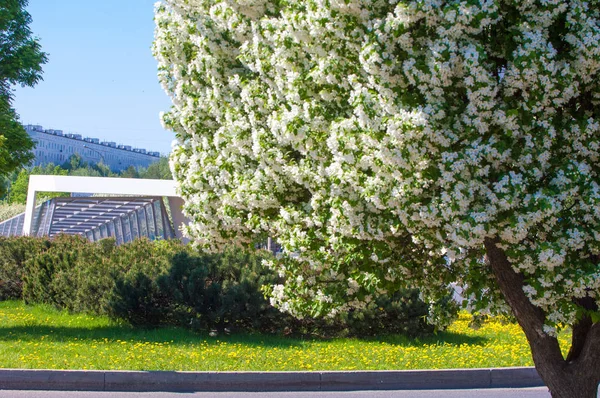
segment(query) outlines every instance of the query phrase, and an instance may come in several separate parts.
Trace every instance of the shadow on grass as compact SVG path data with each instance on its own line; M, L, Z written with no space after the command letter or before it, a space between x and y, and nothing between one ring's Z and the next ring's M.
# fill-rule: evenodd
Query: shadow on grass
M424 344L438 344L455 345L457 346L465 344L470 345L484 345L488 340L487 338L479 336L470 336L462 334L450 332L439 332L436 334L413 338L401 335L393 335L377 337L372 339L373 341L377 341L395 345L406 346L421 346ZM370 339L360 339L365 341Z
M240 344L260 346L286 347L301 346L304 340L278 336L245 334L220 335L212 337L205 333L196 333L192 331L179 328L167 328L145 329L134 328L126 325L104 326L86 328L82 327L52 326L37 324L39 325L32 325L0 327L0 341L35 341L39 340L59 342L77 340L81 341L90 340L103 340L114 341L119 340L137 343L141 342L160 343L168 343L174 345L184 345L205 343L210 345L225 342L231 344Z
M483 345L490 339L480 336L472 336L449 332L441 332L416 338L403 335L386 335L342 338L332 337L323 337L312 335L297 335L283 336L279 334L240 332L229 334L220 333L214 337L209 336L208 331L199 331L178 327L141 328L131 326L122 322L107 322L101 325L87 326L75 325L69 326L58 317L49 324L42 319L53 319L53 315L61 313L52 307L43 305L25 306L19 301L0 302L0 310L11 312L26 309L25 313L34 313L34 319L25 320L4 326L0 325L0 341L36 341L40 340L60 342L93 340L124 341L139 343L168 343L174 345L188 345L204 343L210 345L215 345L224 342L231 344L242 344L247 346L268 347L278 347L282 348L303 346L308 342L325 342L345 339L365 342L384 343L404 347L418 347L424 345L446 345L457 346L465 344L470 345Z
M175 345L187 345L204 343L210 345L225 342L229 344L241 344L249 346L286 347L300 347L308 341L323 342L337 339L300 338L261 334L242 334L220 335L213 337L209 336L205 333L196 333L192 331L179 328L140 329L125 325L103 326L86 328L81 327L52 326L39 324L32 325L0 327L0 341L36 341L41 340L59 342L77 340L81 341L90 340L127 341L137 343L167 343ZM384 336L369 338L356 338L355 340L379 342L406 347L436 344L457 345L482 345L488 340L482 337L468 336L460 334L447 332L442 332L434 335L417 338L410 338L402 335Z

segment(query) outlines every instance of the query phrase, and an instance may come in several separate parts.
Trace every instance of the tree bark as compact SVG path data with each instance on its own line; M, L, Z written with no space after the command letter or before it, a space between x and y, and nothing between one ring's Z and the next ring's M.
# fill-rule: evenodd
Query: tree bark
M600 324L593 324L584 318L573 327L573 345L566 360L563 358L557 338L551 336L544 332L543 328L546 314L530 302L523 290L523 276L513 269L504 251L497 247L498 240L486 239L484 243L487 261L502 293L525 334L531 349L534 363L539 375L548 387L553 398L596 398L598 386L600 382Z
M572 332L572 343L569 351L566 358L566 362L570 363L576 360L580 355L585 345L586 340L590 330L592 326L592 322L590 316L585 316L580 321L573 325Z

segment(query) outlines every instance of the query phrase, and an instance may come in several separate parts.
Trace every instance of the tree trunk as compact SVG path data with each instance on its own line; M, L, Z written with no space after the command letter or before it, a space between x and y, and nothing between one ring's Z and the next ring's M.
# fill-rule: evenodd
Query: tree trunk
M549 389L553 398L596 398L598 386L600 382L600 323L592 324L591 320L585 317L573 326L573 341L567 359L563 358L557 339L545 333L543 329L546 314L542 310L531 303L523 291L523 277L513 269L504 251L496 246L498 240L486 239L485 244L487 261L502 293L525 334L531 349L534 363L538 373Z

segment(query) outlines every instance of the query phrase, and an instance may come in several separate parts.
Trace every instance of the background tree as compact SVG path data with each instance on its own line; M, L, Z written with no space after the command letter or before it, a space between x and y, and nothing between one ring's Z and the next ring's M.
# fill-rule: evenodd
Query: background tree
M11 106L12 95L11 86L18 84L25 86L34 86L41 78L42 72L41 65L47 62L47 56L42 50L37 39L33 37L30 29L31 17L24 8L28 5L27 0L3 0L0 4L0 176L5 176L12 171L30 162L33 158L32 151L34 144L18 120L18 116ZM3 184L0 188L0 197L3 196Z
M149 179L167 179L171 180L173 177L169 166L169 162L168 157L162 156L160 160L151 164L146 168L139 171L140 178Z
M52 162L44 166L36 166L31 169L21 169L15 180L10 186L6 202L10 204L25 204L27 199L29 178L31 174L38 175L52 175L63 176L68 175L68 171L59 166L55 166ZM42 192L38 194L39 200L45 200L57 197L62 197L69 196L69 193L49 192Z
M60 167L64 169L70 171L81 168L86 168L88 165L88 163L83 161L82 156L78 153L74 153L73 155L69 156L69 157Z
M273 287L272 301L288 312L330 314L370 302L374 294L417 285L432 303L452 281L465 288L466 305L477 313L513 313L531 345L534 363L554 397L595 397L600 375L600 315L598 308L600 285L600 78L600 3L596 1L437 1L306 0L207 1L165 0L156 9L155 55L159 62L159 78L175 104L163 120L176 133L179 145L171 155L172 169L186 203L184 210L192 221L187 232L199 245L216 248L231 240L250 243L256 235L274 236L293 257L273 264L287 279L286 285ZM573 332L571 351L563 358L555 334L567 325Z
M81 155L77 153L73 153L60 167L61 169L66 170L68 175L79 176L112 177L117 175L111 171L110 167L101 162L96 163L83 161Z
M6 179L10 173L31 162L34 157L32 151L34 144L18 120L18 116L10 106L8 101L0 94L0 198L6 193L7 183Z
M139 172L134 166L130 165L127 169L123 170L120 172L120 176L124 178L138 178L140 177Z

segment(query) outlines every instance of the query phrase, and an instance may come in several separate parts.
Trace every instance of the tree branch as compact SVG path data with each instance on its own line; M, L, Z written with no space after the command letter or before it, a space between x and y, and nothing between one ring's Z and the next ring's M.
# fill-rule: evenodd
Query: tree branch
M600 369L597 365L600 361L600 351L597 346L600 346L600 323L593 323L590 315L585 315L573 326L572 335L572 345L567 356L566 361L574 367L573 372L578 373L583 371L588 373L592 370L591 374L596 384L600 383ZM593 298L589 297L585 297L577 300L577 304L588 310L594 311L598 311L598 306Z
M589 316L585 316L572 326L572 343L566 358L566 363L571 363L579 358L583 350L588 337L589 332L592 326L591 318Z
M572 326L572 343L566 359L567 362L570 363L578 359L583 349L588 337L588 334L592 326L592 321L589 315L584 314L582 318ZM593 311L597 311L598 307L594 299L590 297L575 299L576 304L587 310Z
M593 381L597 386L600 381L600 366L597 365L600 363L600 349L598 348L600 345L600 323L595 323L590 326L587 336L579 355L577 359L576 369L574 369L574 373L588 372L592 371Z
M545 313L539 308L533 305L522 289L524 284L522 275L514 271L504 251L497 247L498 239L488 239L484 241L486 257L500 289L505 299L523 330L531 347L534 361L537 366L546 366L566 365L561 352L557 339L545 333L543 329L545 317Z

